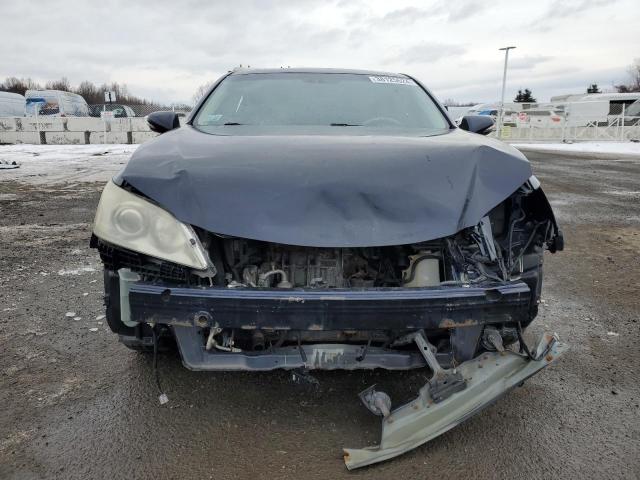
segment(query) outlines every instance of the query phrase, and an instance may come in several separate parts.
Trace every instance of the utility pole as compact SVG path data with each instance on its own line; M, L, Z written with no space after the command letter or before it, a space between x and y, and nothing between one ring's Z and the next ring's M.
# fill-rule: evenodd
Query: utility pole
M509 52L510 49L515 49L515 46L509 46L498 49L506 51L505 52L504 67L502 85L501 99L500 106L498 114L498 122L496 130L496 134L497 138L501 138L501 132L503 120L504 102L506 83L507 68Z

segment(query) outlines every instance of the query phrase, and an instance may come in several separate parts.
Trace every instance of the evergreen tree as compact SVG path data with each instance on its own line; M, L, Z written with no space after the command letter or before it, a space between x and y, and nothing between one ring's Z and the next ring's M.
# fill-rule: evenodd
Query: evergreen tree
M517 94L514 100L514 102L521 103L535 103L536 99L532 96L532 91L525 87L524 91L523 91L519 89Z
M589 94L593 94L602 93L599 89L598 85L594 83L595 84L591 84L587 89L587 93Z

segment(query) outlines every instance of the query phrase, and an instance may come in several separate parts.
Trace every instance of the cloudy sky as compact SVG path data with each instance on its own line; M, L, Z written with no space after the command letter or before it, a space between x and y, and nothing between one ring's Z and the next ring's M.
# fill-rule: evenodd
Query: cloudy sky
M626 68L640 53L640 2L636 0L454 0L391 1L361 0L152 0L104 1L68 0L30 1L0 0L0 80L8 76L29 77L42 82L66 76L74 85L85 79L98 83L116 81L127 84L131 93L166 102L190 101L196 88L240 64L255 67L297 66L362 68L408 73L422 80L442 100L450 98L460 101L492 101L499 97L504 53L497 50L503 45L517 45L510 57L507 98L512 98L518 88L529 87L540 101L554 94L582 92L593 81L605 88L626 80Z

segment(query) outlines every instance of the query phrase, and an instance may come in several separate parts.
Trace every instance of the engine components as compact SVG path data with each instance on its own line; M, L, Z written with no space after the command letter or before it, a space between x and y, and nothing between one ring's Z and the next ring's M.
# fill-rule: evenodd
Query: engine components
M440 284L440 263L438 257L426 252L422 252L418 254L410 256L410 264L407 270L403 270L403 287L423 287L436 286Z

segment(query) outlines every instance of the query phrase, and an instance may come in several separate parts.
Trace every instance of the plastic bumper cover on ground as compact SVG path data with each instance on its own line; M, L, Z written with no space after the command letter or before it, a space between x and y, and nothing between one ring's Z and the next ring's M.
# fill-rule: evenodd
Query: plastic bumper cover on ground
M467 388L438 403L433 403L426 385L415 400L393 411L382 422L381 442L378 446L356 449L344 449L344 458L346 466L350 470L390 459L413 449L448 431L492 403L502 395L548 365L567 349L567 345L556 341L554 335L544 334L538 345L535 357L548 350L544 356L535 362L511 352L495 353L486 353L464 363L457 368L466 381Z

